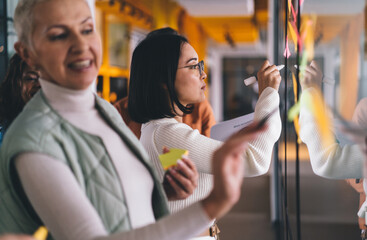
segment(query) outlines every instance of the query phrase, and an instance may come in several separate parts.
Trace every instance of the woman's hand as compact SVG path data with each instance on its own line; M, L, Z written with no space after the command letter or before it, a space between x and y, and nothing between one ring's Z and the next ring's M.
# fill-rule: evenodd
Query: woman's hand
M248 142L256 138L258 134L266 129L266 125L260 126L256 123L254 123L249 126L232 135L213 155L213 163L214 185L213 189L209 196L202 201L203 207L207 213L210 219L219 218L229 211L234 204L239 200L244 171L243 158L243 153L247 148Z
M33 237L25 235L15 235L11 234L13 235L6 235L0 236L0 240L36 240Z
M318 87L320 90L323 78L323 74L321 70L315 61L312 61L309 66L306 66L306 68L304 72L304 74L301 78L300 82L302 89L303 90L304 90L310 87Z
M260 96L263 90L268 87L271 87L278 91L281 80L281 76L279 71L275 65L270 65L269 61L267 59L263 64L259 71L258 70L257 76L259 88L259 96Z
M198 178L198 173L196 168L192 161L187 158L188 157L183 156L181 160L178 161L176 166L169 168L166 173L164 178L163 185L165 191L168 199L172 201L175 200L180 200L185 199L191 195L197 186ZM164 148L163 151L165 153L169 152L168 148Z

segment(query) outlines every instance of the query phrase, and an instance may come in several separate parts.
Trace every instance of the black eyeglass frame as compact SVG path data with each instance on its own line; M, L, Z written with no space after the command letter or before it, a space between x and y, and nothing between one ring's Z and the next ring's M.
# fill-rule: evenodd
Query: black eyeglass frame
M204 60L201 60L199 63L195 64L182 67L177 68L179 69L186 68L190 68L196 66L198 67L199 73L201 77L204 72Z

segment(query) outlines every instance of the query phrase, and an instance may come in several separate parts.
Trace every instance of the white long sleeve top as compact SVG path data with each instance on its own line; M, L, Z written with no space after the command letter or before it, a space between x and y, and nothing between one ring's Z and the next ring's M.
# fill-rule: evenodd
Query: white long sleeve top
M105 145L120 178L121 183L124 190L132 225L135 230L108 235L97 212L79 186L71 170L65 165L50 156L38 153L23 153L16 157L15 164L22 186L33 207L55 239L66 240L84 239L89 240L132 240L140 239L159 240L188 239L199 234L210 224L210 220L204 211L200 203L194 205L173 215L163 218L156 222L153 215L151 199L153 184L151 177L147 170L135 157L117 134L109 126L99 114L95 107L95 97L91 90L73 91L40 79L42 90L52 107L64 118L82 130L100 137Z
M343 179L352 178L356 179L363 178L363 163L365 160L365 156L361 149L361 146L357 144L342 146L336 142L329 146L325 147L322 143L322 138L312 113L306 107L301 107L300 117L299 121L300 125L300 138L307 146L310 158L311 165L314 172L321 177L337 179ZM354 112L353 121L362 126L367 126L367 99L363 99L358 104Z
M189 158L193 161L197 168L199 173L198 186L190 197L184 200L170 201L169 205L171 212L176 212L202 199L208 195L212 188L213 181L211 173L211 161L214 151L224 143L201 135L198 131L191 128L186 124L177 122L174 118L163 118L165 119L154 120L142 125L140 140L150 156L157 171L161 181L163 181L164 171L158 157L162 152L163 147L185 149L189 151ZM245 176L249 177L261 175L266 173L270 167L272 151L274 144L280 136L281 130L281 121L280 116L279 111L269 118L269 128L259 135L256 139L249 143L249 147L244 154ZM254 117L255 120L260 120L274 109L279 108L279 94L275 89L268 87L262 93L256 105Z

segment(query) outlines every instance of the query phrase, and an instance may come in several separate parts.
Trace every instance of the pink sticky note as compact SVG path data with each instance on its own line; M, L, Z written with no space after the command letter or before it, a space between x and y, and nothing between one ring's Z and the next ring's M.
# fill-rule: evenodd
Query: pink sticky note
M286 42L286 47L283 55L288 59L291 55L291 53L288 46L288 37L287 35Z

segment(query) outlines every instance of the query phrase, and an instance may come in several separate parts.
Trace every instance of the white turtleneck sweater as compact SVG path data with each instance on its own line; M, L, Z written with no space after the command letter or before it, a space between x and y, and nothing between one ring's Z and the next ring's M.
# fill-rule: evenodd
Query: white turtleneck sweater
M140 140L150 156L157 171L161 181L163 181L164 171L158 157L162 152L163 147L184 149L189 151L189 157L195 164L199 173L198 186L190 197L184 200L170 201L169 205L171 212L176 212L206 197L211 192L213 180L211 175L212 171L211 159L213 154L223 143L200 134L198 130L194 130L186 124L177 122L174 118L166 118L162 119L154 120L142 125ZM262 133L254 140L249 142L249 146L244 155L245 176L249 177L261 175L266 173L270 167L272 151L274 144L280 136L281 130L281 122L279 110L274 115L269 118L268 129ZM260 120L273 110L279 108L279 95L277 91L271 87L267 87L262 93L256 105L254 117L255 120Z
M85 194L80 188L71 170L64 164L48 155L30 152L23 153L16 157L15 162L19 177L26 194L35 210L55 239L66 240L86 239L121 240L143 239L158 240L187 239L200 233L208 226L210 222L201 205L197 204L176 214L164 218L155 223L151 202L153 186L153 182L148 171L130 151L118 135L105 121L99 114L95 106L95 97L91 89L77 91L63 88L47 81L40 79L42 91L52 107L64 118L82 131L99 136L103 141L120 178L121 183L124 190L132 226L135 230L123 233L119 233L109 236L104 227L100 218Z

